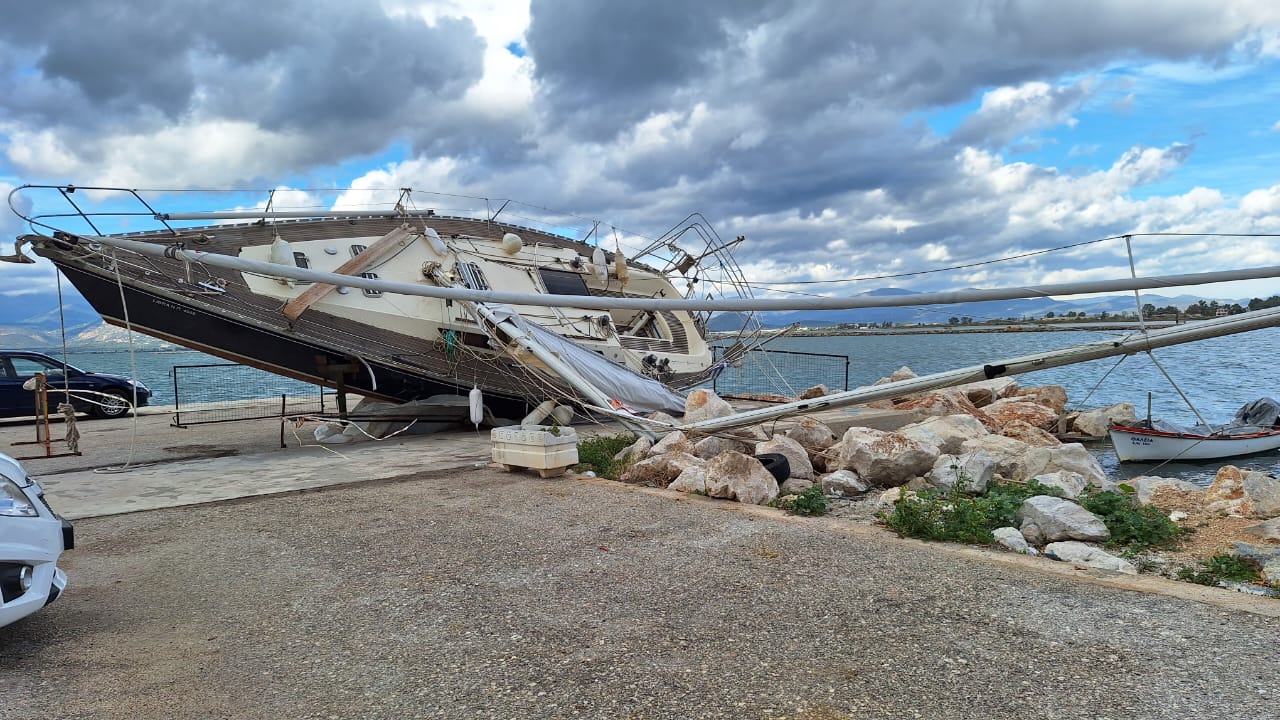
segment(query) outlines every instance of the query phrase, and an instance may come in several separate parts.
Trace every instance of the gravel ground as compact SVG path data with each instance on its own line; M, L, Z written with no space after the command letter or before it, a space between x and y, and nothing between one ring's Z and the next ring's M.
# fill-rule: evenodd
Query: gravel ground
M1171 597L1132 592L884 536L871 529L844 531L839 520L786 518L772 511L570 477L549 480L485 470L419 475L396 481L87 520L77 524L79 547L64 557L72 585L65 599L0 632L0 717L6 718L689 718L1177 718L1210 713L1219 718L1280 718L1280 620Z

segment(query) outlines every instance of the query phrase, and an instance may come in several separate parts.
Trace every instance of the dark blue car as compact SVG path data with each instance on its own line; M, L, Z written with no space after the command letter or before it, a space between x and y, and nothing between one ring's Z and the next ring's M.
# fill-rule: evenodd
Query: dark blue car
M48 379L50 412L55 411L58 404L65 401L63 372L64 364L54 358L40 353L24 351L0 351L0 418L33 416L35 412L34 392L23 389L23 385L38 372L44 373ZM146 387L123 376L83 371L71 366L66 366L66 389L71 391L82 390L94 391L105 395L72 395L70 402L80 411L107 418L121 417L127 413L136 388L138 407L148 404L152 392Z

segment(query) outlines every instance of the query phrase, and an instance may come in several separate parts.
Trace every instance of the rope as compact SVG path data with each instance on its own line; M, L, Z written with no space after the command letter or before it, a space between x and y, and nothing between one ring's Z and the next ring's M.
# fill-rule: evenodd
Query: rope
M80 433L76 424L75 409L73 405L67 401L58 405L57 410L63 415L65 428L65 441L70 453L79 453L79 448L78 444L80 437Z

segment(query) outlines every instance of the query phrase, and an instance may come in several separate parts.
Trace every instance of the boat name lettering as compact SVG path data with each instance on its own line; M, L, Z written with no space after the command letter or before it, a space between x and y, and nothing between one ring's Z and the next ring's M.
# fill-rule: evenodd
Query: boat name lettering
M170 310L184 313L195 317L198 313L192 309L170 301L162 299L153 299L154 303Z

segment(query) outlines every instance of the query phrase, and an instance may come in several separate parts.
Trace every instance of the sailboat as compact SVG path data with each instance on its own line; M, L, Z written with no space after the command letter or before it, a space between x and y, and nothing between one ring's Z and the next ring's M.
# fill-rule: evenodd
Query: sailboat
M525 326L568 341L585 355L578 362L621 368L607 383L622 388L639 381L639 391L618 393L630 408L681 412L682 399L664 388L700 383L717 363L706 337L707 313L649 308L599 310L576 301L596 297L643 300L683 297L696 291L698 281L715 278L719 287L742 287L731 253L693 217L628 258L614 242L587 242L548 230L501 220L502 208L475 216L438 210L407 189L398 191L393 207L281 208L268 200L261 209L164 213L141 191L116 188L26 185L11 193L10 206L16 208L15 195L44 192L66 201L66 212L22 215L37 232L19 237L11 262L21 262L23 245L51 261L109 323L273 373L382 400L405 401L481 389L494 414L519 418L544 398L567 390L559 373L537 371L546 359L513 357L502 348L507 338L495 339L489 310L463 300L396 294L386 289L397 285L516 293L526 298L502 311ZM132 227L145 221L155 229L109 234L99 232L104 223L124 218ZM319 272L334 276L325 281L283 270ZM216 257L241 261L236 268L205 261ZM120 198L134 202L134 209L119 210Z
M753 298L730 250L744 238L723 243L694 215L630 257L547 231L497 221L500 210L478 218L411 208L411 191L404 191L394 208L379 210L271 210L167 213L156 211L137 190L24 185L13 192L55 191L73 207L70 213L21 214L37 232L19 237L14 257L21 261L23 244L53 261L108 321L276 373L373 397L407 399L480 388L494 409L515 418L549 398L560 398L650 435L676 429L710 435L785 416L839 407L1280 325L1280 307L1137 333L1128 337L1021 356L921 377L734 413L728 417L683 422L645 418L654 411L683 415L683 398L677 391L709 378L763 339L742 338L717 360L705 338L709 313L927 305L1108 292L1280 277L1279 266L1180 275L886 296ZM79 190L122 193L145 206L146 212L87 214L72 197ZM94 219L124 216L156 221L160 230L103 235ZM710 278L713 267L721 272L716 286L738 288L737 297L698 296L698 283ZM687 250L680 242L690 234L704 241L701 249ZM68 219L79 220L87 229L65 229Z

